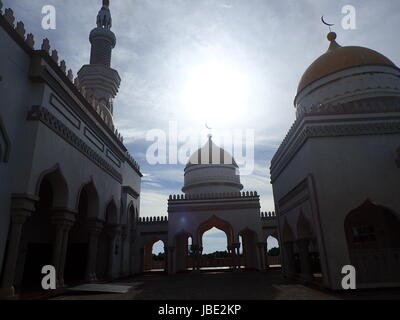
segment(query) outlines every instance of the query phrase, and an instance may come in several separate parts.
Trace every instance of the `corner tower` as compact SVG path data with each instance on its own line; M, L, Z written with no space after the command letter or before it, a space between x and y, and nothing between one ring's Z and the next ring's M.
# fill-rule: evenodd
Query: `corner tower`
M97 100L108 120L112 123L113 109L113 101L119 89L121 79L117 71L111 68L111 62L112 50L116 44L116 39L115 34L111 31L112 23L111 14L109 8L109 0L103 0L103 4L97 16L97 27L92 30L89 37L91 47L90 64L83 66L78 73L78 77L79 85L85 88L86 92Z

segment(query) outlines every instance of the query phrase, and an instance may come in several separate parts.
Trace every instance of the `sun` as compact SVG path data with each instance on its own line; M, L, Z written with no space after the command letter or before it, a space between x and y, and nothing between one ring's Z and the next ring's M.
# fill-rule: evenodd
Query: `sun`
M194 120L211 125L231 125L243 115L247 107L249 96L249 83L247 75L238 68L227 64L222 61L212 61L188 68L182 92L182 103L186 116Z

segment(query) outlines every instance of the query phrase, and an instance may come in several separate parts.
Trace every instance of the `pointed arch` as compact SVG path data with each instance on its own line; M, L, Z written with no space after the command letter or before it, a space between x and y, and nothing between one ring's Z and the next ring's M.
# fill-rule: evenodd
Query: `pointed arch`
M79 205L82 199L82 197L86 197L87 199L87 216L93 218L98 217L99 215L99 195L92 176L91 179L87 182L81 185L78 192L76 202L76 207L77 211L79 209Z
M50 184L53 191L53 207L68 207L69 192L69 188L65 177L58 163L56 165L49 169L42 172L37 180L35 194L36 196L40 196L39 195L40 188L44 180Z
M364 283L376 283L391 282L396 283L400 282L400 263L398 258L400 250L400 222L399 215L388 207L374 203L370 199L366 199L361 205L349 212L344 220L344 228L350 261L357 271L357 284Z
M214 227L222 231L226 234L227 238L227 242L228 246L231 246L233 242L233 231L232 227L229 222L226 221L220 218L215 215L214 215L200 225L197 230L196 237L197 235L197 242L201 247L202 245L202 237L204 233Z
M297 223L297 238L300 239L309 239L313 238L314 234L313 229L308 219L307 219L302 211L300 211L300 212Z
M111 199L106 207L105 216L105 220L107 224L118 224L118 215L117 206L114 199L113 197L112 200Z
M286 219L283 225L282 232L282 242L286 243L289 242L293 242L295 239L294 234L292 229L288 223Z

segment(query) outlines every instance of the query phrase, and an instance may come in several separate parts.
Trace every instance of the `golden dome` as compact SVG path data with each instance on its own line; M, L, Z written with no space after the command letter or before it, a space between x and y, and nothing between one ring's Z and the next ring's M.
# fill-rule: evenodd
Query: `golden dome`
M383 55L373 50L364 47L354 46L349 46L341 47L335 40L337 35L333 32L330 32L327 37L331 43L326 53L325 53L315 60L307 69L303 75L299 83L297 93L304 89L308 85L317 80L332 73L340 71L348 68L366 65L382 65L396 67L395 64Z

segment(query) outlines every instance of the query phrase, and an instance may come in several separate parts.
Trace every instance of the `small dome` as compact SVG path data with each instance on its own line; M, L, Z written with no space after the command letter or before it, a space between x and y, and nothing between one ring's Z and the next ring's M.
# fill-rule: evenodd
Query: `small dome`
M325 76L348 68L369 65L375 65L396 67L394 63L383 55L373 50L364 47L354 46L349 46L341 47L335 40L337 35L333 32L328 33L328 40L331 42L327 52L322 55L313 62L307 69L303 75L299 83L297 93L299 93L307 86L313 82Z
M211 134L206 144L191 155L187 164L186 167L193 165L216 164L232 164L236 167L238 167L233 157L227 152L223 149L219 147L212 141Z
M189 194L213 193L230 192L239 192L243 187L240 181L239 171L238 166L232 156L227 152L213 143L210 135L207 143L201 148L192 154L184 170L184 184L182 191Z

